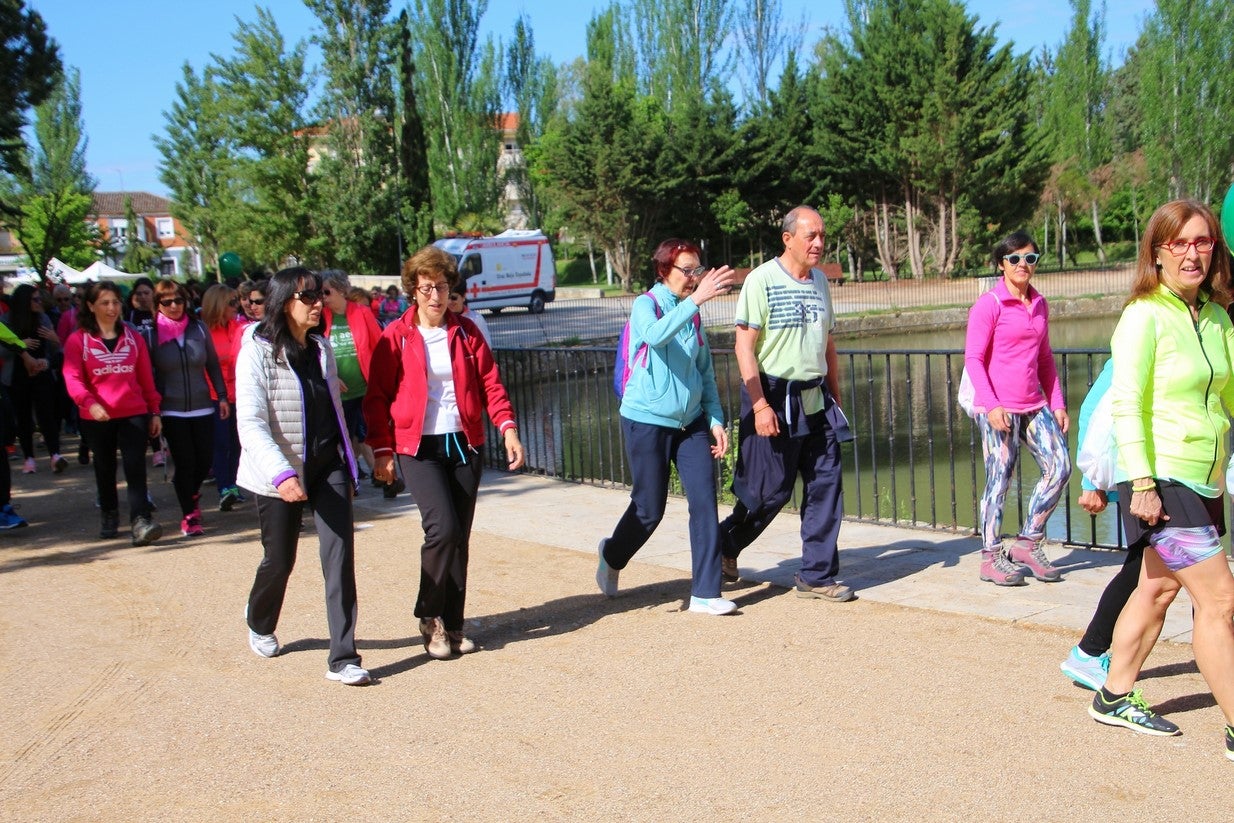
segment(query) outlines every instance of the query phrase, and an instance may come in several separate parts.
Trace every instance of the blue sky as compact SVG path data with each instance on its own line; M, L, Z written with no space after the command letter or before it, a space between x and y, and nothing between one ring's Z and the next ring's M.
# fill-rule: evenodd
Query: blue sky
M159 157L150 137L164 129L162 113L171 106L184 61L199 69L215 54L230 55L237 18L254 20L256 4L248 0L163 0L111 0L103 4L81 0L26 0L45 18L51 35L59 42L65 63L81 70L83 115L89 140L88 165L103 191L143 191L166 194L156 174ZM485 33L508 40L520 11L531 20L537 50L561 64L583 54L585 25L596 10L608 7L608 0L492 0L482 22ZM997 23L999 35L1022 51L1060 44L1072 15L1067 0L972 0L967 5L983 25ZM1153 0L1117 0L1109 5L1107 48L1116 66L1154 5ZM806 14L805 48L811 47L826 26L843 26L842 0L783 0L785 21L798 22ZM264 4L272 10L288 41L310 35L315 20L299 0L272 0Z

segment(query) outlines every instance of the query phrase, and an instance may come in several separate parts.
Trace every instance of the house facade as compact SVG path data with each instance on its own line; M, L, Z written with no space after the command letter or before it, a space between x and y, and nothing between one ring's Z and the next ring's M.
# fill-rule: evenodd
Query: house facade
M168 199L145 192L94 192L91 213L88 218L97 227L107 253L103 255L103 262L118 268L132 238L147 243L162 251L158 262L159 272L162 276L188 277L201 275L202 267L201 254L179 220L172 216ZM135 225L129 225L125 200L130 199L136 218Z

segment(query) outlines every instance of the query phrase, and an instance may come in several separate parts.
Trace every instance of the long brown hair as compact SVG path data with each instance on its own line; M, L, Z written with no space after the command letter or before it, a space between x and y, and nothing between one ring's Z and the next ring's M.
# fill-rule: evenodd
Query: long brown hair
M1230 287L1230 257L1219 223L1209 207L1197 200L1183 199L1168 202L1157 209L1149 220L1141 240L1135 276L1127 303L1154 294L1160 284L1160 268L1157 264L1159 253L1158 246L1175 238L1187 222L1197 215L1205 219L1208 234L1215 241L1207 274L1200 288L1215 302L1224 307L1230 304L1232 297Z

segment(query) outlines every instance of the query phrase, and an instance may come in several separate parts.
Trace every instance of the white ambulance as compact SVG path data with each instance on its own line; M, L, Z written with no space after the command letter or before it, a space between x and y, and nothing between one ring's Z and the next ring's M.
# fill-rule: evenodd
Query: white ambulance
M547 237L538 230L508 230L498 235L489 237L457 237L438 240L433 244L457 258L460 275L465 282L468 305L474 310L486 309L495 314L507 307L526 307L532 313L542 313L546 304L554 300L556 279L554 257Z

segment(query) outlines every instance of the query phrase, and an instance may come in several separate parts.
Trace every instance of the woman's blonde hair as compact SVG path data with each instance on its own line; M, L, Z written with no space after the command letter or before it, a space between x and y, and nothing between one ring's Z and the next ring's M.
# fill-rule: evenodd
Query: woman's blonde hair
M1128 303L1147 296L1155 292L1160 284L1160 267L1157 262L1161 254L1170 254L1157 248L1175 238L1186 223L1198 215L1206 221L1208 236L1215 240L1208 272L1200 288L1213 301L1224 307L1231 303L1230 278L1230 257L1218 220L1208 206L1196 200L1182 199L1168 202L1157 209L1149 220L1141 240L1136 270Z
M202 298L201 319L208 328L216 328L222 326L226 319L226 311L231 301L236 298L237 291L224 283L216 283L207 289Z

